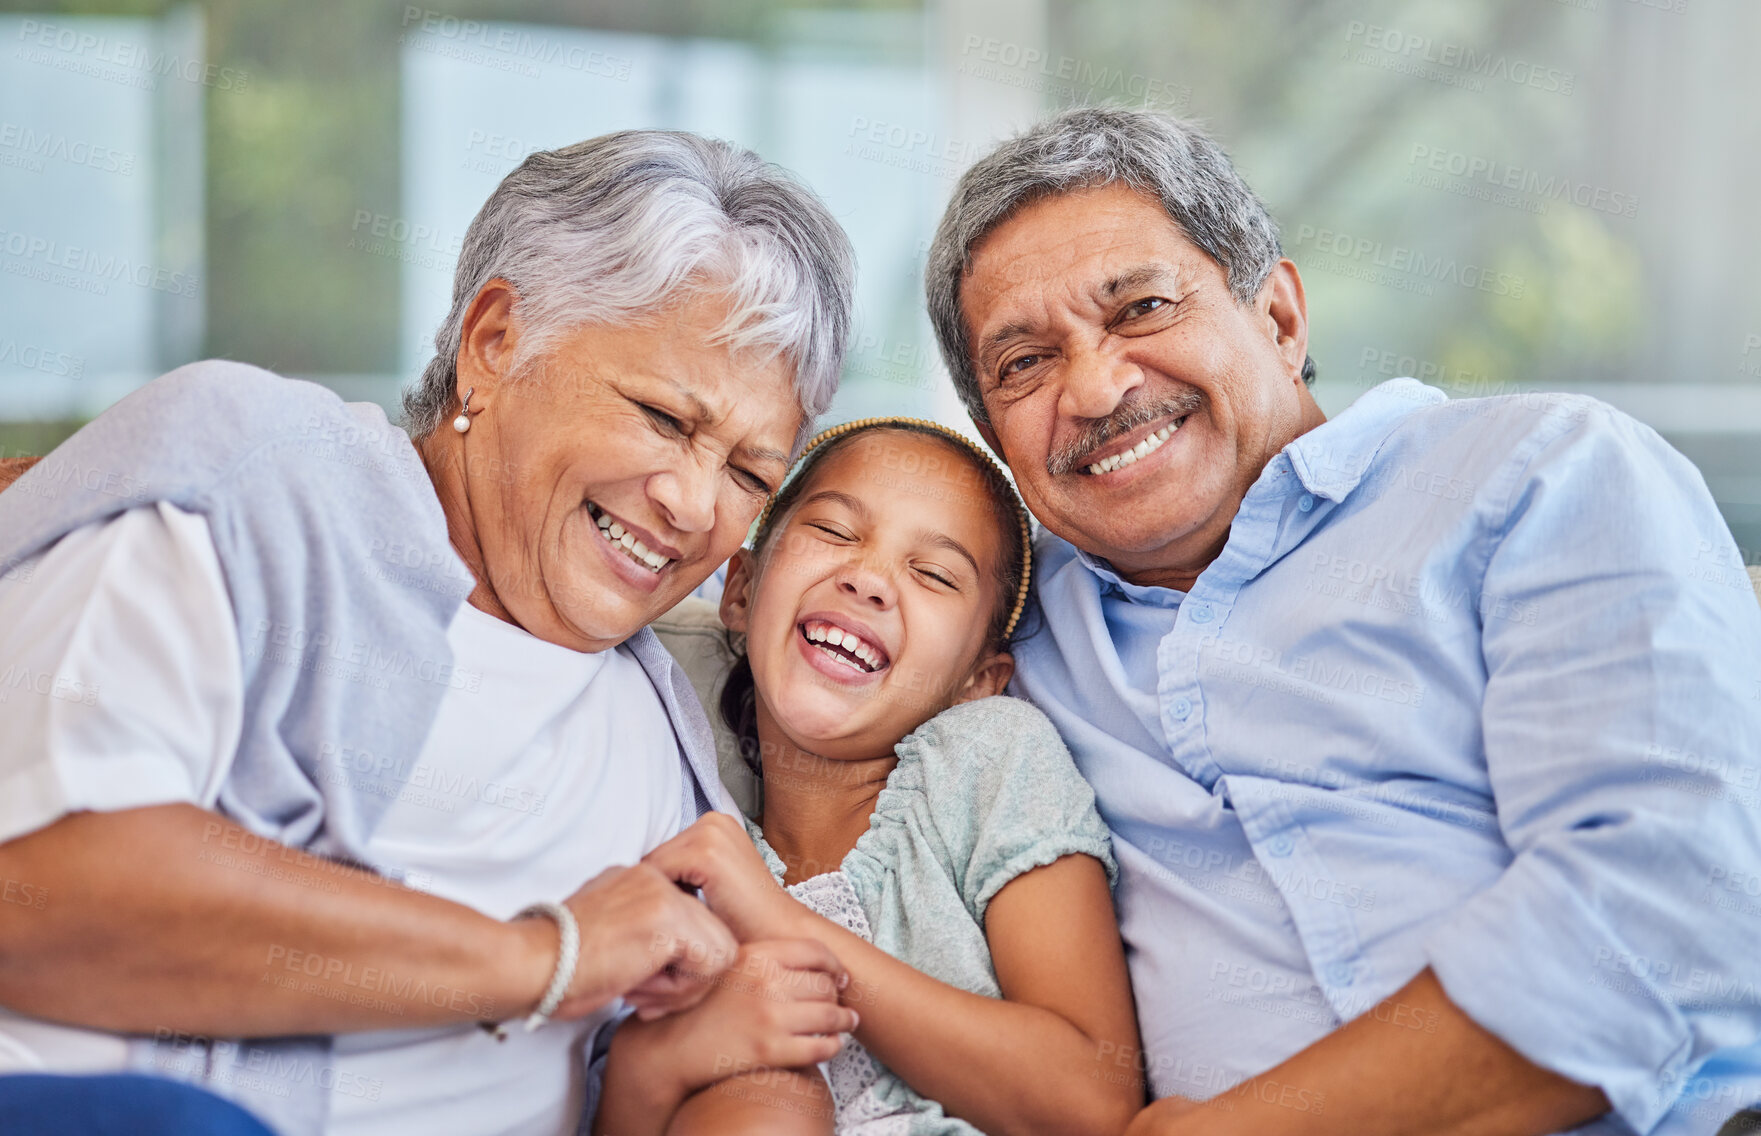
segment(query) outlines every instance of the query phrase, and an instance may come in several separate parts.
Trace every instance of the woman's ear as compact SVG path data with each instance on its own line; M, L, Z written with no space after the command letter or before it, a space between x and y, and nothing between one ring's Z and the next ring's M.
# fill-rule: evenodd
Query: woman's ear
M519 297L512 284L499 276L486 282L468 306L462 321L459 352L456 364L460 398L466 389L474 389L473 409L485 408L498 385L507 375L518 348L520 327L513 310Z
M747 631L756 566L754 554L747 548L738 549L729 561L719 609L722 622L729 631L742 634Z
M953 704L958 704L996 695L1003 693L1013 675L1014 663L1012 655L1007 652L997 652L980 661L955 699Z

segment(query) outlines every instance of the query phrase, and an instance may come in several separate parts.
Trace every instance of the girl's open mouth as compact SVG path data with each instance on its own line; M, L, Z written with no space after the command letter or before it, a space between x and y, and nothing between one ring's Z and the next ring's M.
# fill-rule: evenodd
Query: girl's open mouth
M810 650L821 654L840 665L862 674L872 674L884 669L891 662L884 648L866 637L823 619L811 618L798 624L798 633Z

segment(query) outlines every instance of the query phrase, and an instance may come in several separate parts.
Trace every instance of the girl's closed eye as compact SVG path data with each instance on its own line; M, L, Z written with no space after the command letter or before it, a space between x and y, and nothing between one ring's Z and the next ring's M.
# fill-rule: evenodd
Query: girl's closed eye
M930 567L917 567L918 573L925 578L957 593L960 589L958 584L951 574L942 569Z

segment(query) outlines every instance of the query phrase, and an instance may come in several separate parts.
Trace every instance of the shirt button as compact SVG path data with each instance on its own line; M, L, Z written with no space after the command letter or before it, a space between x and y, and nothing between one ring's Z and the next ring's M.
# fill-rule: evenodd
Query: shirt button
M1315 500L1313 496L1309 494L1305 494L1298 499L1297 507L1300 511L1305 513L1310 512L1314 508Z
M1190 616L1193 622L1202 624L1207 623L1213 618L1213 610L1209 604L1201 602L1190 606Z
M1171 705L1170 710L1173 716L1178 720L1184 721L1188 718L1193 708L1191 703L1186 697L1180 697Z
M1288 835L1280 834L1271 839L1268 844L1268 849L1274 857L1285 857L1291 854L1295 843Z
M1342 986L1350 985L1354 979L1353 968L1348 964L1341 962L1330 965L1327 976L1331 985Z

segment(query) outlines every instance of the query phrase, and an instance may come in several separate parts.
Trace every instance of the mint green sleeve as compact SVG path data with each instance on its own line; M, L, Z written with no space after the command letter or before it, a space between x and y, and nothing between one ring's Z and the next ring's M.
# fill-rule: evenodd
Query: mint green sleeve
M902 760L918 759L922 763L926 804L965 905L980 926L991 898L1016 876L1071 854L1091 855L1102 863L1111 886L1117 873L1108 830L1095 809L1095 798L1049 718L1029 703L1006 695L960 704L940 714L899 744Z

